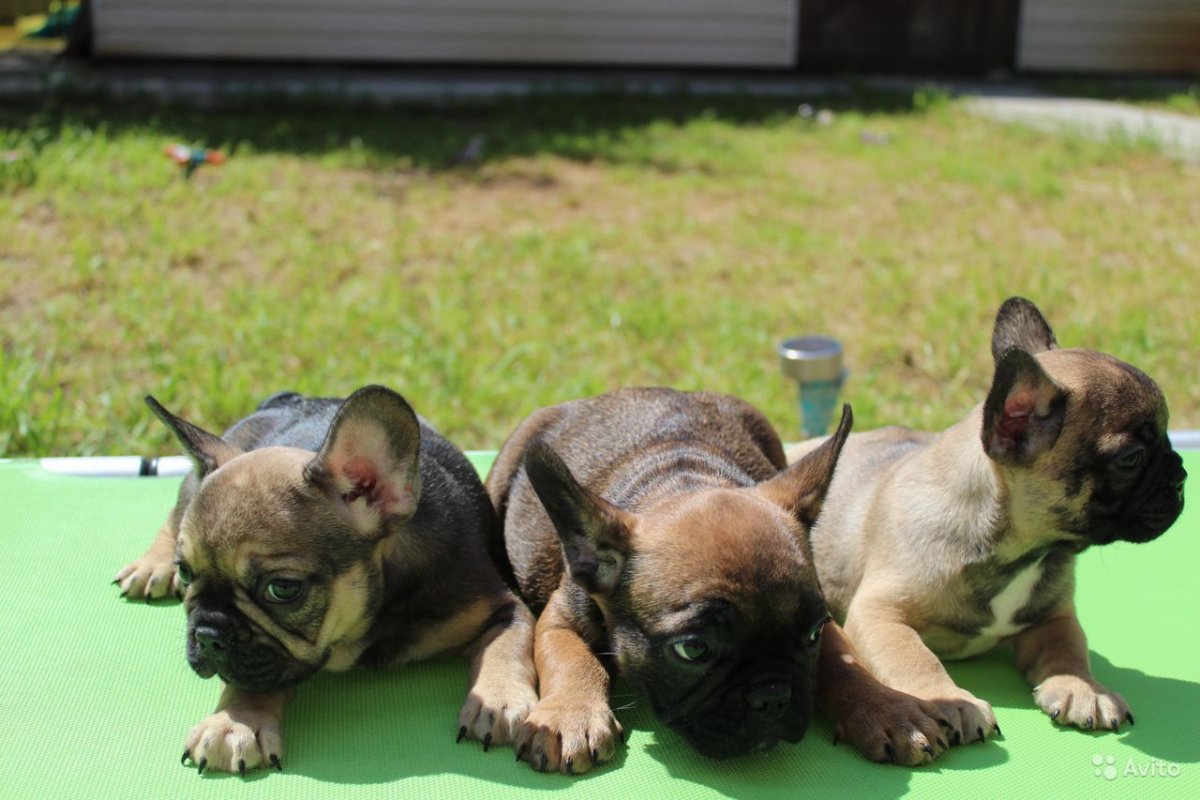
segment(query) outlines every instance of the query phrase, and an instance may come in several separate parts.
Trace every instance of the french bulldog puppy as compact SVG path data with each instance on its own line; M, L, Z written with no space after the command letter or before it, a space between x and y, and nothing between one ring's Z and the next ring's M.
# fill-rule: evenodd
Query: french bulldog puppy
M344 400L275 395L219 438L174 416L149 396L146 401L196 462L181 487L178 502L146 554L117 573L123 596L149 599L182 593L187 614L187 659L201 678L219 675L224 684L217 710L189 732L184 757L199 768L241 772L268 764L282 770L281 717L293 687L319 670L343 671L354 665L385 667L459 651L471 660L471 687L458 718L458 736L481 740L484 747L508 742L537 699L532 657L533 616L506 586L488 550L496 536L494 512L477 474L464 455L417 416L401 396L383 387L368 385Z
M955 685L939 661L973 656L1011 639L1018 667L1032 684L1036 703L1057 723L1113 731L1135 720L1125 699L1096 682L1090 670L1086 640L1073 606L1075 556L1089 547L1121 540L1145 543L1166 531L1182 511L1185 470L1167 438L1168 408L1159 387L1141 371L1109 355L1082 349L1060 349L1048 322L1030 301L1012 297L998 309L992 340L995 371L988 397L959 423L938 434L895 427L852 435L846 444L822 514L812 532L812 547L825 597L867 665L883 683L931 702L953 726L952 742L984 740L998 726L991 705ZM823 446L818 439L790 450L792 460Z
M746 402L723 395L643 388L622 390L537 411L520 425L503 446L485 484L502 520L507 551L522 595L539 614L533 651L540 681L540 701L516 734L517 756L538 770L580 774L613 757L624 731L608 705L609 672L603 662L614 665L664 722L704 755L719 758L765 750L780 741L798 742L808 728L813 704L813 680L821 653L821 704L832 713L841 735L875 759L917 764L946 746L934 708L873 681L829 617L809 551L806 534L818 514L852 417L847 406L836 436L785 472L783 447L767 420Z

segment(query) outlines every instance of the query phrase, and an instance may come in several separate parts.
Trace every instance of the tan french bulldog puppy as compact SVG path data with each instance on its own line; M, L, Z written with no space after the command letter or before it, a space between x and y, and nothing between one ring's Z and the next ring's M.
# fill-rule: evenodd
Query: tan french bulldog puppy
M471 688L459 715L459 736L481 740L484 747L508 742L537 699L532 658L533 616L506 586L488 550L498 543L493 510L475 470L462 453L419 418L401 396L381 386L368 386L343 401L276 394L219 438L173 416L152 398L146 400L193 458L196 467L181 485L178 503L147 553L116 575L124 597L152 599L182 592L187 613L187 658L203 679L219 674L224 684L217 710L188 734L184 758L204 769L242 772L265 764L282 770L281 712L295 685L319 670L345 670L357 664L381 668L458 651L471 660Z
M521 424L504 445L485 484L503 521L507 549L523 597L540 613L534 638L541 699L515 737L518 756L539 770L581 773L613 757L623 729L608 705L609 666L615 666L663 722L704 755L718 758L764 750L781 740L798 743L809 725L813 704L813 683L819 660L818 703L832 715L841 735L875 759L919 764L947 746L934 708L872 680L828 614L809 550L807 533L818 514L851 419L848 406L836 436L785 472L783 447L767 420L747 403L729 396L655 389L627 389L538 411Z
M938 659L963 658L986 651L1004 639L1013 641L1017 664L1034 688L1036 703L1058 723L1114 731L1133 718L1125 699L1096 682L1090 670L1087 645L1073 606L1075 556L1086 548L1119 540L1146 542L1165 532L1182 511L1185 470L1167 438L1168 407L1157 385L1139 370L1106 354L1080 349L1060 349L1047 322L1032 302L1012 297L999 308L991 343L996 369L988 397L962 421L938 435L896 427L856 434L847 441L822 514L812 532L813 550L825 597L869 668L883 683L933 703L953 726L952 742L984 740L997 725L991 705L955 685ZM792 448L788 456L797 460L821 445L819 440Z

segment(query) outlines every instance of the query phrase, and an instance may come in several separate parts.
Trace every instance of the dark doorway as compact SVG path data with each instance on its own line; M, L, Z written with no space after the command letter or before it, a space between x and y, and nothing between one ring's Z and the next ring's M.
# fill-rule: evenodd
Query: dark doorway
M1014 67L1020 0L800 0L801 12L799 66L812 68L859 69L907 67L983 70Z

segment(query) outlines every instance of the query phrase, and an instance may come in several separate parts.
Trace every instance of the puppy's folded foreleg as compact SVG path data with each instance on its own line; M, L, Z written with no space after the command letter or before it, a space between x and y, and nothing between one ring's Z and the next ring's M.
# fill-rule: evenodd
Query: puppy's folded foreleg
M916 630L904 621L894 602L882 599L872 599L859 595L854 598L847 613L845 629L871 673L885 685L934 704L950 731L950 744L985 740L998 727L994 713L989 704L957 686L946 671L941 661L924 643Z
M609 674L570 622L563 610L565 604L563 590L559 589L552 595L548 604L537 621L534 640L534 658L538 676L541 699L522 725L515 742L518 756L537 770L581 773L612 758L615 753L617 739L623 739L623 730L608 705Z
M459 716L459 738L469 737L481 741L485 750L492 744L507 744L513 741L519 726L525 719L537 701L536 678L533 660L534 619L526 606L508 592L498 600L491 617L493 622L467 650L471 665L471 687Z
M886 686L875 679L861 662L853 645L839 626L831 621L823 628L817 678L817 706L835 726L835 737L852 744L871 760L913 766L931 761L948 747L947 734L940 725L941 713L931 704Z
M146 552L138 559L122 568L115 577L113 582L121 587L121 596L133 599L154 599L181 595L175 560L176 530L169 519L162 526Z
M1123 722L1134 723L1129 706L1121 696L1108 690L1094 679L1090 669L1086 639L1072 606L1065 606L1041 623L1018 634L1013 638L1017 663L1034 689L1036 703L1059 724L1069 724L1086 729L1104 729L1117 731Z
M191 761L202 774L206 769L245 774L249 770L268 765L281 770L283 753L281 728L284 706L293 694L292 690L269 693L251 693L225 684L216 710L192 729L187 737L183 759L184 763Z

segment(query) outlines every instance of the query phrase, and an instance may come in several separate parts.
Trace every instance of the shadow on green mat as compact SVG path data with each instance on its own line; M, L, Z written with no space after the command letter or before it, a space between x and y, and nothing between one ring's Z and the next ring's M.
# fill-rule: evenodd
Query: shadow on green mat
M1161 720L1175 716L1180 708L1200 709L1200 683L1148 674L1135 668L1116 666L1102 654L1091 650L1090 657L1094 675L1102 684L1126 698L1138 722L1134 727L1123 727L1118 736L1121 744L1135 748L1148 756L1175 763L1200 763L1200 750L1194 737L1182 737L1174 727L1160 724ZM949 665L949 671L959 685L990 703L997 709L1036 709L1031 690L1015 666L1011 649L1002 647L981 657ZM1114 736L1110 731L1089 732L1058 725L1046 719L1046 734L1070 737L1086 736L1101 742Z
M1130 667L1119 667L1100 654L1091 652L1091 661L1094 673L1101 682L1127 699L1137 720L1136 725L1122 736L1122 743L1135 748L1149 756L1173 763L1200 763L1200 747L1194 734L1181 735L1177 728L1159 724L1159 720L1166 719L1179 713L1179 709L1200 710L1200 683L1174 678L1152 675Z

